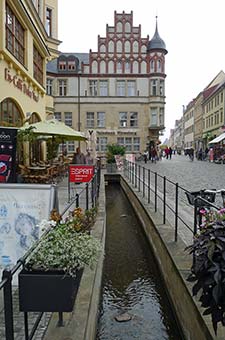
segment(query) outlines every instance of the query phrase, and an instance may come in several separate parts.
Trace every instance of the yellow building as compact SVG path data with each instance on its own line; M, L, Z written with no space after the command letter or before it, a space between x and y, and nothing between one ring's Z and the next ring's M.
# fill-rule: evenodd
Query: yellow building
M58 22L58 0L22 0L18 1L12 0L0 0L0 100L0 126L21 126L26 119L30 118L30 122L39 121L45 119L47 115L53 111L53 103L49 96L46 96L45 86L46 82L46 62L58 56L57 49L60 42L57 38L58 34L57 30Z

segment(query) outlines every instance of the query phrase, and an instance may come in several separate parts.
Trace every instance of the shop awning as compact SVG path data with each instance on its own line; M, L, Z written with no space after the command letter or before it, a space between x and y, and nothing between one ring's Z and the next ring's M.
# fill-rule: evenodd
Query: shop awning
M222 134L212 140L207 144L210 144L219 143L221 141L225 139L225 133L222 133Z

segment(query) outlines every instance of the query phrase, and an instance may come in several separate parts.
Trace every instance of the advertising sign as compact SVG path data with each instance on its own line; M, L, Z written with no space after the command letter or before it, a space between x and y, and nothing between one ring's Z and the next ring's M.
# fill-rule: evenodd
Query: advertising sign
M92 178L94 175L94 166L90 165L70 165L69 168L69 182L78 183L82 183L89 182Z
M57 197L56 187L52 185L12 184L9 184L0 184L0 267L2 268L7 264L15 264L19 258L25 254L33 244L36 240L37 241L43 232L39 226L41 220L49 220L50 211L54 208Z
M16 143L17 129L11 128L7 128L1 127L0 130L0 183L15 183L16 181Z

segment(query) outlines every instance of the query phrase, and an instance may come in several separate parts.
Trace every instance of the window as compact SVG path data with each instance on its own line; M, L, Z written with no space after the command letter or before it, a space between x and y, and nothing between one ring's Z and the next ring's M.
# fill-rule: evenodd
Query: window
M140 151L140 138L138 137L134 137L133 140L133 151Z
M151 60L150 65L150 71L153 72L154 72L154 62L155 61Z
M96 96L98 95L97 88L97 80L90 80L89 82L89 86L90 96Z
M152 96L156 96L157 94L157 81L155 80L151 80L151 94Z
M47 78L46 87L46 94L48 95L52 95L52 86L53 80L49 78Z
M33 46L33 75L36 80L42 85L43 85L43 58L35 46L34 44Z
M72 112L65 112L64 114L65 122L64 120L65 125L72 127Z
M23 122L22 116L20 113L19 109L16 104L11 100L13 99L6 98L8 99L4 99L0 104L0 125L7 126L22 126Z
M160 89L159 87L160 92L160 96L164 96L164 81L162 80L160 80Z
M120 112L119 115L119 126L122 127L127 127L127 112Z
M71 153L75 151L75 146L73 141L69 141L68 143L67 141L67 150L70 154Z
M97 112L97 127L105 127L105 112Z
M131 112L130 115L130 127L137 127L138 125L138 113L136 112Z
M108 81L106 80L101 80L99 84L99 92L100 96L108 96Z
M157 124L157 109L155 108L151 108L151 126L156 126Z
M68 70L75 70L76 66L75 61L68 61Z
M161 61L159 58L157 61L157 72L161 72L162 71L162 67L161 64L162 66Z
M50 8L46 8L46 31L48 35L48 36L52 36L52 10Z
M127 84L127 92L128 96L135 96L135 85L136 85L135 81L128 81Z
M164 108L160 108L159 120L159 124L160 126L164 126Z
M25 31L24 29L8 5L6 5L6 47L20 63L24 65L25 61L25 44L24 39Z
M220 109L220 122L223 123L224 122L223 119L223 109Z
M130 137L125 137L125 143L126 151L132 151L132 138Z
M54 115L55 119L59 120L57 121L62 121L62 117L61 112L55 112Z
M122 63L123 62L119 61L117 63L117 73L122 73Z
M59 61L59 70L66 70L67 68L67 66L66 61Z
M107 149L107 143L108 145L107 137L97 137L97 144L96 148L98 152L99 151L105 152Z
M59 87L59 96L66 96L67 94L67 84L66 80L60 80L58 81Z
M94 112L87 112L86 115L86 124L87 128L94 128Z
M125 96L125 81L117 81L117 96Z

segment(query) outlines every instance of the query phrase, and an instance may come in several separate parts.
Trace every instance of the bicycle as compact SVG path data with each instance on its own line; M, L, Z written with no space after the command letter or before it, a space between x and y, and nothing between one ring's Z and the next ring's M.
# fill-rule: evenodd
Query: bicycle
M187 197L189 204L195 207L194 218L194 234L196 233L198 228L201 230L202 220L203 216L202 211L208 212L213 209L219 210L221 209L212 203L215 203L216 196L219 192L221 194L222 202L222 206L224 209L225 205L225 189L218 189L220 190L212 189L204 189L199 191L191 192L186 191L185 193Z

